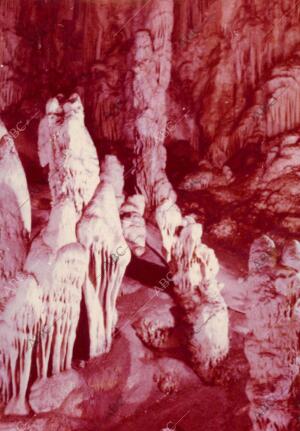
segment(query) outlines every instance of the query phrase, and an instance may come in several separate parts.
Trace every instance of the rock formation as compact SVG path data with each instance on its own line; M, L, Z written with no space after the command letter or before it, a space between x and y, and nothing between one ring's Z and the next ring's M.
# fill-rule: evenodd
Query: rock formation
M202 243L202 226L187 217L186 226L179 228L181 230L172 246L170 268L173 274L174 292L183 312L184 319L190 328L188 336L188 347L191 353L191 360L195 370L203 379L209 381L213 379L215 369L227 355L229 348L229 340L228 331L229 323L227 306L220 292L222 287L216 279L219 269L219 265L213 250Z
M89 257L89 271L84 290L84 296L88 314L90 341L90 356L92 357L110 350L113 333L118 318L116 303L122 280L131 255L123 235L114 188L109 182L101 181L90 203L84 211L82 218L77 227L77 234L79 242L85 247ZM121 254L115 257L121 248Z
M99 163L95 147L84 123L84 115L82 103L78 94L73 94L63 103L62 99L55 98L49 100L46 106L46 115L41 121L39 129L39 154L41 165L44 166L49 165L49 182L53 204L64 198L71 198L75 203L76 209L80 215L83 208L90 200L99 182Z
M300 288L299 275L300 261L299 244L296 240L285 245L281 258L281 263L277 263L276 246L270 238L264 236L254 241L251 247L249 259L249 276L247 282L249 306L247 310L248 325L249 331L245 344L245 352L250 365L250 377L247 384L246 392L250 402L250 410L249 414L255 431L272 429L283 430L293 429L292 421L293 417L292 413L293 384L299 371L299 312Z
M143 255L145 251L146 245L146 226L145 221L143 217L145 208L145 199L143 195L139 194L136 194L128 197L122 206L120 210L120 214L122 226L124 237L130 248L133 254L139 257Z
M182 217L181 212L178 206L171 201L170 199L166 199L156 208L155 215L156 222L160 230L161 235L162 239L163 250L163 254L167 262L169 262L171 258L171 249L176 239L175 234L176 228L182 224Z
M13 280L8 281L2 286L1 293L0 336L0 389L1 399L6 405L5 410L5 414L22 415L28 414L30 410L26 398L27 390L31 371L33 339L35 341L38 331L40 315L42 310L41 293L36 280L32 275L25 273L18 273Z
M135 38L134 68L135 76L133 83L133 105L138 113L135 126L136 134L135 149L135 158L136 179L138 191L145 196L147 209L154 209L166 199L170 199L174 203L176 199L176 195L165 173L166 165L166 152L164 145L167 121L166 104L166 92L170 81L171 61L171 36L173 24L173 2L169 0L157 1L153 1L143 30L137 32Z
M87 272L87 256L82 246L76 242L75 228L77 220L77 213L73 202L67 200L53 206L47 226L33 242L25 266L26 270L31 272L35 275L41 290L40 294L43 305L38 323L39 333L36 340L37 347L36 362L38 378L42 379L47 377L49 373L55 374L66 369L70 369L80 309L80 304L83 287Z
M46 104L44 117L41 119L38 130L38 150L39 160L42 167L49 166L49 185L52 185L52 176L55 171L55 157L56 159L55 153L58 149L56 144L57 134L57 129L63 120L63 109L60 103L62 100L59 94L57 97L49 99Z
M123 203L125 198L124 195L124 168L121 164L116 156L112 155L106 155L101 165L101 181L112 184L115 194L115 196L117 203L119 209Z
M29 236L31 231L31 205L25 173L14 144L12 137L6 133L1 137L0 144L0 282L15 276L17 272L22 269L26 256Z

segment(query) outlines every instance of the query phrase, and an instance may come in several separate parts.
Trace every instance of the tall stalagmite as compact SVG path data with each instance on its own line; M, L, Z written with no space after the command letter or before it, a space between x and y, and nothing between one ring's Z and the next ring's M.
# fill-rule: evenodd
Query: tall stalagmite
M166 131L167 117L166 94L170 82L172 49L171 38L173 26L173 0L154 0L149 6L149 11L142 30L136 31L135 40L133 95L133 104L137 114L135 125L135 144L134 151L136 156L135 163L137 186L140 192L146 197L146 209L150 210L155 208L168 198L174 203L176 199L176 195L165 173L166 163L166 153L164 142Z
M268 236L264 235L253 242L250 250L249 261L249 276L247 282L247 291L250 305L247 309L248 326L249 330L245 344L245 353L250 365L250 376L246 388L246 392L250 402L250 408L249 415L253 425L253 431L264 431L275 430L284 431L294 429L292 423L293 416L292 412L293 384L299 371L299 315L300 284L299 280L300 258L300 245L296 240L286 244L281 257L281 262L277 263L278 254L275 244Z

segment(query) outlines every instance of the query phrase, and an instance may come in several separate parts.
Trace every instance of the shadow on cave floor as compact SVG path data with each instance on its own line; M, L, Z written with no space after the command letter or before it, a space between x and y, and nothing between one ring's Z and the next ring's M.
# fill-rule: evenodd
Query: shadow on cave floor
M155 263L150 262L132 255L131 261L128 266L126 271L126 275L131 278L137 280L143 284L150 287L158 286L161 279L165 277L168 271L168 267L163 267Z

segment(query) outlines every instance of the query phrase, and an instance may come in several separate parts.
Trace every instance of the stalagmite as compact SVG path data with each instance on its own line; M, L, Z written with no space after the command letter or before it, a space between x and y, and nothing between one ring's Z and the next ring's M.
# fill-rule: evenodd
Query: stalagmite
M163 145L166 132L167 121L166 104L166 92L170 81L171 61L171 37L173 25L173 2L169 0L156 0L151 3L151 8L143 30L137 31L135 41L135 63L134 67L135 77L133 83L134 99L133 103L138 113L136 121L135 164L137 185L138 191L145 196L147 212L153 210L165 199L170 199L175 203L176 195L165 174L166 162L166 152Z
M214 376L215 369L227 355L229 348L229 323L227 306L221 294L222 285L215 279L219 270L219 265L213 250L209 248L201 242L202 232L202 224L195 223L191 217L187 217L184 224L171 249L171 256L170 269L173 274L174 292L184 313L184 319L191 329L188 341L188 347L192 356L191 360L196 371L205 381L211 381Z
M41 298L41 292L37 284L36 280L32 275L24 273L18 273L16 278L3 284L1 291L1 308L4 308L0 315L0 387L1 399L6 405L5 410L5 414L24 415L29 413L29 407L26 398L26 394L28 386L31 369L33 347L35 343L38 332L38 323L40 314L42 309Z
M135 135L136 139L134 148L135 158L134 162L137 188L138 192L144 195L146 204L146 216L155 211L155 218L160 230L166 259L170 261L170 251L175 229L180 224L181 216L180 211L176 204L177 196L166 174L166 166L167 156L164 141L171 127L167 127L166 93L170 82L172 45L171 44L171 37L173 25L173 2L169 0L155 0L151 5L144 29L137 32L135 40L134 75L133 87L134 97L133 104L138 113L135 125Z
M277 261L277 251L274 242L271 238L266 235L264 235L252 243L249 256L248 265L250 275L252 272L257 273L262 272L266 270L275 266Z
M118 208L120 208L123 203L125 198L123 190L124 188L124 168L119 161L116 156L112 155L106 155L103 162L101 164L101 181L106 182L112 184L114 190Z
M145 208L145 199L143 195L137 194L127 198L125 202L122 206L120 210L120 214L122 226L124 237L128 244L133 254L139 257L143 255L145 251L146 247L146 225L143 216Z
M155 217L156 221L161 233L163 249L163 254L167 262L169 262L171 258L171 249L174 243L175 239L175 234L176 228L182 224L182 217L181 212L178 206L168 199L166 199L156 208Z
M16 150L12 137L5 133L0 140L0 279L7 279L15 276L17 272L21 270L26 257L28 240L31 229L31 206L25 173Z
M293 394L292 387L299 370L299 348L298 339L300 328L299 306L300 302L300 279L299 275L300 261L300 245L296 240L286 244L281 257L281 264L277 264L277 251L274 243L267 235L255 240L250 250L249 263L250 273L247 282L247 290L250 306L246 308L249 332L245 342L245 353L250 365L250 377L247 384L246 392L250 402L250 409L249 413L253 426L253 431L266 431L273 430L284 431L292 429L292 418L291 403Z
M38 150L39 160L42 167L49 165L49 175L54 173L55 167L54 163L55 157L55 151L57 150L55 145L57 136L57 129L63 120L63 111L62 107L60 103L61 99L60 94L57 97L49 99L46 104L44 117L41 119L38 130ZM50 184L50 177L49 182Z
M82 246L76 242L75 228L78 217L74 204L71 200L66 200L54 205L51 211L48 224L33 242L24 268L34 274L41 288L41 298L45 311L40 315L39 324L39 336L37 342L37 372L38 378L46 378L50 372L54 374L64 370L70 369L77 325L79 317L81 296L83 287L87 272L87 256Z
M92 357L110 350L113 332L118 318L116 306L116 301L124 274L131 257L131 254L123 235L114 188L109 182L101 181L90 203L85 210L81 220L77 227L77 238L85 248L89 256L89 275L85 285L84 291L89 323L90 345L90 356Z
M90 200L99 182L99 163L97 153L89 133L86 128L84 122L84 113L82 104L78 94L72 94L70 98L63 102L61 97L48 100L46 107L46 115L41 121L39 129L39 154L42 167L49 164L49 182L53 204L64 198L72 198L75 203L77 211L80 215L83 208Z

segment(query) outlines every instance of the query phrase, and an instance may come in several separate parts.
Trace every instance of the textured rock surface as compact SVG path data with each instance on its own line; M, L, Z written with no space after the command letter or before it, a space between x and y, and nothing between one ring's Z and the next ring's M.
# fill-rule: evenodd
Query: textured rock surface
M282 430L293 429L293 416L290 408L294 394L293 384L299 371L299 347L298 343L299 329L299 309L300 288L298 268L300 255L295 252L299 247L299 243L287 244L283 252L281 259L284 266L277 265L275 243L269 238L265 236L254 241L250 251L249 264L250 275L247 281L249 304L247 313L249 332L245 344L245 352L250 365L250 377L247 385L246 392L251 404L249 415L253 424L253 430L264 430L275 429Z
M147 209L154 209L166 199L176 201L176 196L165 173L166 163L166 151L164 147L164 142L167 119L166 100L166 93L170 81L171 65L171 55L172 51L171 36L173 24L173 2L169 0L155 1L151 3L151 9L145 23L145 30L137 32L135 37L134 70L135 74L133 82L133 105L138 115L135 123L136 135L135 147L136 163L135 167L137 186L140 192L145 196Z
M187 226L183 227L172 248L171 253L172 257L170 267L173 274L174 291L180 305L184 311L184 318L190 327L190 333L188 337L188 346L192 356L191 360L196 371L203 379L208 381L213 378L214 370L227 355L229 348L228 328L229 324L227 306L220 292L222 286L217 282L216 277L219 267L214 251L202 243L202 226L190 220Z
M77 229L78 240L86 248L89 258L89 275L86 281L84 291L89 323L90 347L90 356L93 357L110 350L113 334L118 318L116 303L122 279L131 257L131 253L124 238L114 189L111 184L103 181L98 187L90 203L85 210ZM120 251L120 255L115 255Z
M120 209L120 214L124 236L126 240L129 245L132 252L137 256L141 256L144 254L146 247L146 226L145 221L143 217L145 209L145 199L143 195L139 194L137 194L128 197L125 202Z
M1 345L0 352L1 374L0 380L1 398L7 404L5 408L5 414L27 415L30 411L26 398L26 393L30 377L32 349L38 332L38 323L42 306L41 297L36 280L31 274L19 273L14 280L12 280L4 285L4 297L5 299L4 310L1 314L1 324L0 329Z
M36 362L38 378L46 378L51 370L51 374L56 374L69 368L70 370L79 315L82 290L87 271L87 256L82 246L76 242L75 230L76 220L76 210L73 203L68 200L58 205L53 206L47 226L33 242L24 267L35 275L41 289L40 295L43 305L38 322L38 333L36 339L37 349Z
M57 201L68 198L73 200L77 211L81 216L83 206L88 204L94 193L99 181L99 164L96 150L89 133L84 124L84 113L82 103L78 94L72 94L67 100L63 100L63 95L59 98L50 99L47 103L45 116L41 121L39 128L39 155L41 166L49 165L49 183L53 205L55 205Z
M12 138L9 134L5 134L1 137L0 144L0 243L0 280L4 280L15 276L18 271L22 270L23 265L26 257L29 237L31 230L31 204L26 177Z

